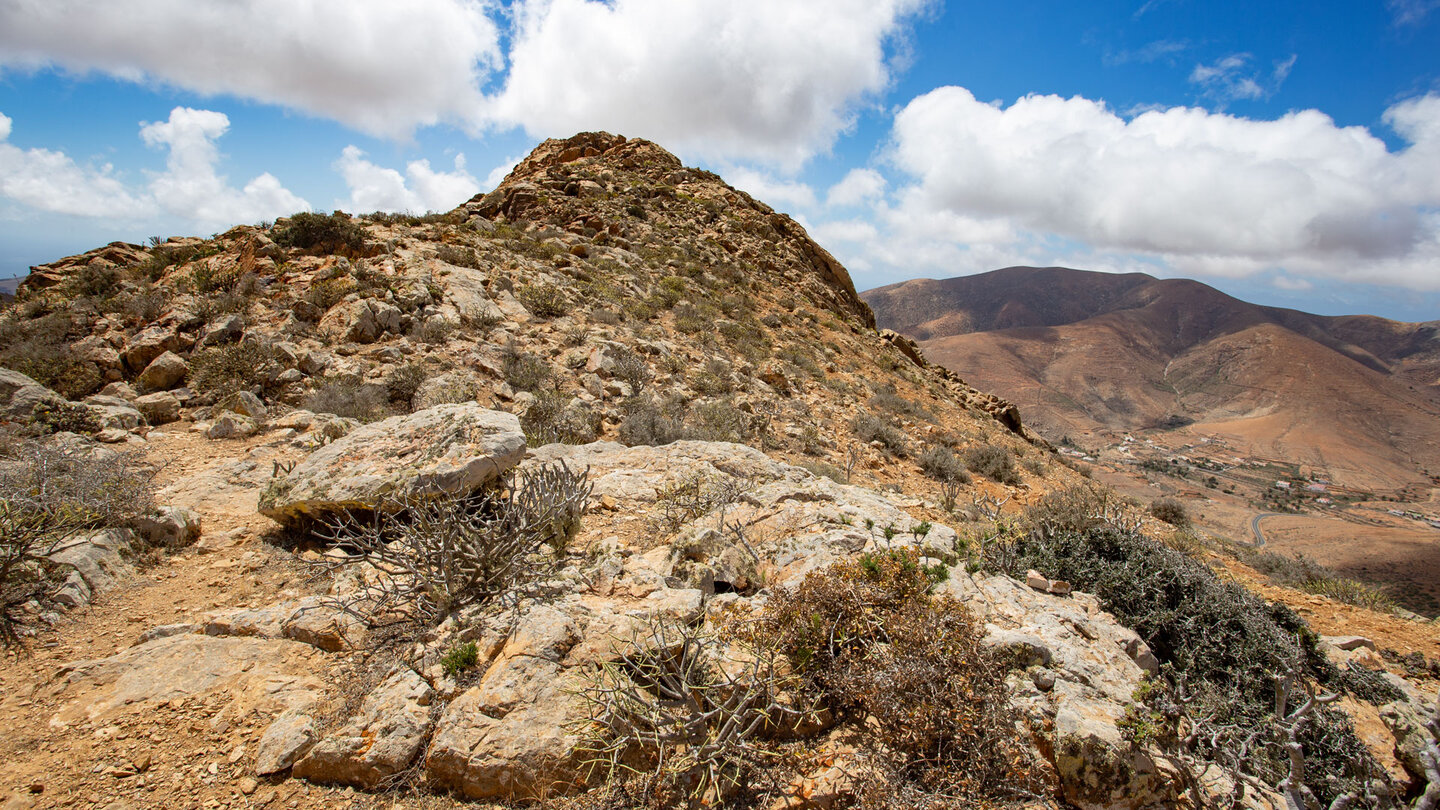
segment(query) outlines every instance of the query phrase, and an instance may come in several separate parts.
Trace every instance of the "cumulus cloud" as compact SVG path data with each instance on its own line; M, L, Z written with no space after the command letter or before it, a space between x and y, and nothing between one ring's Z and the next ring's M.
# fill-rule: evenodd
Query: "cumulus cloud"
M97 168L81 167L64 153L43 149L22 149L8 143L14 120L0 113L0 196L36 210L61 214L90 217L132 218L150 213L154 208L149 202L130 192L108 164Z
M381 167L367 160L363 151L352 145L346 147L334 167L343 177L349 189L350 199L340 207L362 212L379 211L423 213L429 211L448 211L476 194L482 187L467 170L464 154L456 155L453 172L439 172L431 168L427 159L408 162L404 176L397 170Z
M515 7L515 28L508 75L501 90L491 99L484 116L491 123L519 125L534 136L553 136L586 129L604 129L654 139L687 154L712 158L739 158L793 166L828 148L853 121L857 103L887 88L891 72L885 46L901 33L905 21L928 5L928 0L694 0L672 0L528 0Z
M1440 212L1440 96L1430 95L1391 107L1384 119L1410 145L1396 153L1363 127L1340 127L1318 110L1294 112L1275 120L1253 120L1186 107L1147 112L1127 120L1095 100L1030 95L1007 107L980 102L966 89L946 86L916 98L897 114L888 158L914 180L896 193L897 206L877 209L890 240L907 245L990 247L1004 253L1036 257L1080 254L1119 267L1156 262L1178 273L1239 276L1282 267L1291 277L1323 276L1440 288Z
M883 197L887 184L885 178L873 169L851 169L844 178L829 189L827 196L827 204L833 207L855 206Z
M727 169L722 173L729 184L749 194L753 197L769 205L783 209L810 209L816 206L817 198L813 189L802 182L779 179L768 174L751 168L737 167Z
M278 179L268 173L261 174L237 191L216 171L220 158L215 141L229 129L230 121L224 113L179 107L173 109L167 121L142 124L140 136L150 146L168 150L166 171L153 178L149 190L159 205L171 214L208 223L254 222L308 209L308 203L283 187Z
M52 67L78 73L98 72L128 81L153 81L206 94L228 94L328 117L376 134L404 137L416 127L447 120L467 120L480 103L480 87L500 61L499 32L483 0L232 0L221 2L186 0L0 0L0 65L33 69Z
M12 128L12 119L0 114L0 195L37 211L107 219L130 220L152 218L165 213L202 225L222 225L263 220L309 208L305 200L288 191L276 178L267 173L257 176L240 189L233 188L217 170L220 157L215 141L229 129L229 118L218 112L176 107L167 121L141 124L140 135L145 144L168 151L166 171L154 174L145 186L129 186L108 165L97 168L82 167L64 153L43 149L21 149L6 142Z

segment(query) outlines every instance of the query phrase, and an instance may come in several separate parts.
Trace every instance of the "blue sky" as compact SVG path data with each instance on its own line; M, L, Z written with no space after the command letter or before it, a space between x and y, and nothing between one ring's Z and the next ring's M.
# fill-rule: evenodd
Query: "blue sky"
M651 139L800 219L851 271L861 289L914 277L949 277L1018 263L1196 277L1243 298L1330 314L1365 312L1406 320L1440 319L1440 0L1235 3L1165 0L1118 2L945 3L922 0L586 0L229 0L0 0L0 276L118 239L209 233L302 210L445 210L490 187L539 140L598 128Z

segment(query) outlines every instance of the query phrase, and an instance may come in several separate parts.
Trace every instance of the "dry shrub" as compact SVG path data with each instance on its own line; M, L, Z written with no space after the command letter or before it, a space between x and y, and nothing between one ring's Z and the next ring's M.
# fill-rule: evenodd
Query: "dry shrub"
M1181 527L1189 525L1191 521L1188 511L1185 505L1175 498L1165 497L1152 502L1149 510L1151 515L1157 519L1172 525Z
M338 254L355 257L363 254L365 240L369 234L368 230L354 221L344 212L336 211L329 215L307 212L298 213L290 217L288 223L276 230L273 235L274 241L283 246L311 250L319 254Z
M797 588L778 590L749 631L764 647L781 650L802 680L802 691L818 700L855 734L871 767L862 777L859 794L869 806L959 807L992 801L1037 796L1046 790L1043 773L1017 729L1006 699L1008 662L982 643L983 625L964 605L947 596L930 596L932 581L912 549L840 563L809 575Z
M1021 483L1020 475L1015 467L1013 454L1006 448L1000 445L984 444L970 447L964 453L965 464L971 471L985 476L998 483L1015 486Z
M273 352L267 347L257 342L240 342L201 350L194 353L190 359L189 385L198 393L212 395L218 399L242 391L251 391L263 388L272 377L271 372L275 370Z
M926 475L938 481L968 483L971 478L963 463L949 448L941 445L931 445L922 452L918 460L919 466Z
M890 419L867 413L861 413L854 417L851 424L852 429L858 438L868 443L878 442L888 451L898 456L905 456L907 445L905 434Z
M318 564L332 571L356 568L364 573L356 579L360 587L342 600L340 607L371 625L433 624L464 608L498 600L520 598L527 586L553 572L581 524L591 489L587 469L574 472L562 462L526 469L488 489L467 495L408 502L386 501L368 512L343 515L317 533L348 554L327 556Z
M595 441L598 436L601 416L581 400L571 398L553 390L547 390L539 393L520 420L529 445L534 447L557 442L567 444L583 444Z
M347 376L327 381L304 399L301 407L316 413L328 413L365 422L375 421L388 415L388 396L385 386L366 383L355 377Z

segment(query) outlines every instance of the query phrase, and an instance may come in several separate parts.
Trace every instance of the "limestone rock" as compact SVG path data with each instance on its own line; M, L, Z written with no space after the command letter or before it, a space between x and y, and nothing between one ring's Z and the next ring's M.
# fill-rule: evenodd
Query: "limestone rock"
M260 739L257 750L256 775L265 776L280 772L290 767L308 752L315 743L318 736L315 720L307 714L297 710L288 710L270 724Z
M52 560L73 569L72 578L79 578L85 587L66 587L66 591L74 595L83 594L83 598L71 598L62 601L72 607L88 603L94 594L111 589L121 580L133 573L134 569L126 560L133 553L134 535L129 529L107 529L79 536L63 544L60 550L49 556Z
M320 321L320 330L335 337L338 341L364 344L373 342L386 332L399 332L402 313L398 308L385 302L368 299L358 299L342 302L331 308Z
M220 414L205 432L208 439L225 439L242 438L251 436L258 432L258 427L253 419L234 412L225 412Z
M190 341L179 334L173 326L156 325L147 328L128 339L121 353L121 357L126 367L136 372L142 371L154 360L166 352L179 352L190 348Z
M150 362L138 376L137 381L146 391L164 391L174 388L184 380L189 372L188 366L183 358L173 352L166 351Z
M434 697L434 690L411 669L399 669L388 677L365 698L358 713L312 748L294 767L292 775L318 782L351 785L367 789L377 788L388 778L408 768L422 750L433 726L429 707Z
M199 342L204 346L216 346L238 341L243 336L245 325L243 317L238 314L229 314L221 317L207 325Z
M540 606L529 611L479 683L454 700L439 719L425 762L426 775L433 783L469 798L531 798L553 793L574 779L574 727L587 715L576 674L565 672L560 663L578 639L578 631L572 620L550 606Z
M181 405L179 399L173 394L166 391L138 396L133 401L134 406L142 415L148 424L155 426L163 425L175 421L179 418Z
M27 376L7 368L0 368L0 413L11 419L22 420L29 418L37 405L44 404L52 406L59 406L65 402L64 398Z
M198 514L188 509L163 505L150 513L138 516L131 521L131 527L150 544L173 549L192 545L201 535L201 520Z
M372 507L386 496L402 499L466 493L488 484L520 461L525 449L525 438L515 415L487 410L471 403L440 406L363 426L313 452L286 475L271 482L260 497L259 511L280 523L291 524L355 507Z

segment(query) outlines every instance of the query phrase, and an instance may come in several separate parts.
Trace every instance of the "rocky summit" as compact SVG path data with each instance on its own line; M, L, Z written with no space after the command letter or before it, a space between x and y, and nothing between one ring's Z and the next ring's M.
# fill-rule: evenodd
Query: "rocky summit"
M1268 585L1172 510L1117 496L1031 431L1015 406L926 361L911 339L879 329L844 268L793 220L647 141L587 132L542 143L495 189L440 215L308 213L211 237L118 244L35 268L0 321L0 631L10 654L0 666L0 786L7 807L416 807L522 805L570 807L1423 807L1440 788L1436 680L1440 647L1431 624Z

